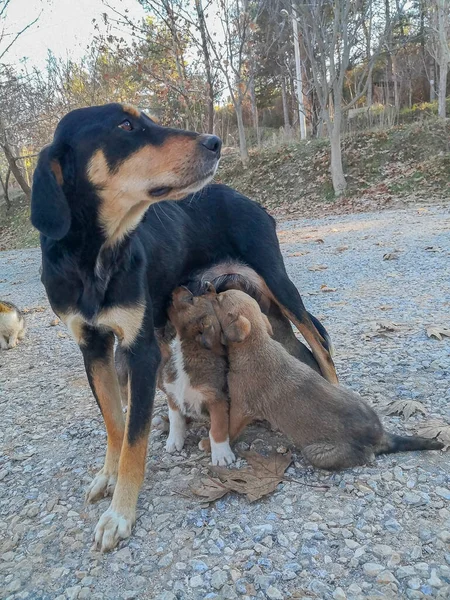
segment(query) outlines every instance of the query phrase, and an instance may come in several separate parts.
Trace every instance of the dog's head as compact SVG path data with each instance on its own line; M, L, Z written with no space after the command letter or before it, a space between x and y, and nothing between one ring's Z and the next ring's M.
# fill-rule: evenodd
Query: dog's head
M78 211L91 217L93 211L106 240L112 243L121 239L138 224L149 205L162 200L177 200L200 189L210 181L216 171L220 156L221 142L219 137L163 127L133 106L119 104L108 105L78 109L66 114L57 127L52 144L41 151L33 179L31 217L33 225L46 236L58 240L63 238L69 231L74 213Z
M214 309L222 331L222 343L226 345L228 344L241 343L248 339L252 331L272 335L272 328L268 319L262 312L258 302L244 292L237 290L228 290L217 295L214 305Z
M214 288L210 286L204 295L198 296L193 295L187 288L183 287L177 288L172 295L172 303L168 311L169 318L182 339L195 340L204 347L218 354L223 354L223 347L221 341L221 328L213 306L216 296Z

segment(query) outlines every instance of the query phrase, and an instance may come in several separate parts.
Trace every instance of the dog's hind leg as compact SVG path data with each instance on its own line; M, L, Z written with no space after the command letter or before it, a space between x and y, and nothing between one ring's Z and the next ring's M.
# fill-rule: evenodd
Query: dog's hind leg
M317 442L308 445L302 448L301 452L304 457L312 466L327 470L339 470L364 464L373 459L374 455L363 448L347 443Z
M78 341L83 355L86 371L91 388L99 406L103 416L107 433L107 448L104 466L95 477L87 491L85 499L89 502L93 502L108 495L112 495L117 479L119 462L125 427L121 404L120 390L114 363L114 335L110 333L104 333L87 326L80 328Z

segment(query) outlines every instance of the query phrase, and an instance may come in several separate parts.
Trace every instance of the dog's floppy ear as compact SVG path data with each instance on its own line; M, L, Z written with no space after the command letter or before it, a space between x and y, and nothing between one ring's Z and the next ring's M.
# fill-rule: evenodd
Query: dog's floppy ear
M223 336L225 343L229 342L238 343L243 342L247 338L250 333L251 329L251 323L247 318L243 316L239 316L236 320L229 324L223 331Z
M31 221L34 227L44 235L56 240L60 240L68 233L71 223L71 214L68 202L62 188L64 182L62 169L60 161L55 155L53 147L49 146L43 149L40 154L37 166L34 173L33 179L31 205Z
M264 322L266 329L268 333L272 338L273 335L273 329L269 320L267 316L263 313L261 313L262 318Z

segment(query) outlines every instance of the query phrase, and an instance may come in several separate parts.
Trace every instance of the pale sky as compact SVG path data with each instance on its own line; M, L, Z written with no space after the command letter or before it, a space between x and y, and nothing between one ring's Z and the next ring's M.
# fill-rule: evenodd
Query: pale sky
M88 46L95 32L92 20L96 19L99 23L101 31L105 31L101 17L102 13L112 14L102 0L11 0L4 25L7 34L12 34L19 31L40 14L39 20L18 39L3 60L8 63L18 65L23 58L27 58L27 63L30 68L35 66L40 69L44 69L48 48L60 57L69 57L79 60L86 52ZM145 14L137 0L107 0L109 4L123 13L127 8L129 17L137 21ZM2 48L6 47L6 40L11 38L5 38L2 43Z

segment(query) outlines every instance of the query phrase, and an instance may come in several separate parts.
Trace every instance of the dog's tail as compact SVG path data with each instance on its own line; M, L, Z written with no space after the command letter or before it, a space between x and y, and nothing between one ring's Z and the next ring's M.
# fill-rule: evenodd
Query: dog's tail
M384 454L401 452L419 450L439 450L443 448L444 444L438 440L434 439L430 439L418 436L402 436L386 432L385 431L380 441L375 450L375 454Z

